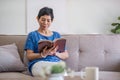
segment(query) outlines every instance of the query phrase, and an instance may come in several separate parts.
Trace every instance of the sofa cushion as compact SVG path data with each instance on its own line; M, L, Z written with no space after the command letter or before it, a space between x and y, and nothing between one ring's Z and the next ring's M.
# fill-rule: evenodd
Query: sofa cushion
M12 44L11 44L0 46L0 72L13 71L24 71L25 70L25 66L24 65L20 59L20 57L17 50L18 50L16 44L14 43Z
M79 40L79 36L75 35L77 36L73 35L69 36L68 37L67 35L63 37L67 40L66 45L66 47L68 51L69 55L69 57L70 58L66 59L66 63L69 68L75 71L78 71L79 59L79 53L78 55L79 49L79 44L78 46Z
M19 72L4 72L0 73L0 80L35 80L34 77L27 75L24 74Z

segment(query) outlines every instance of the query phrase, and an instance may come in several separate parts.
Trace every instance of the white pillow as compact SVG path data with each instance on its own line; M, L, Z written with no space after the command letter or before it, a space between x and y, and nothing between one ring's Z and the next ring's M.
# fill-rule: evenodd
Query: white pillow
M0 46L0 72L14 71L24 71L25 70L25 66L24 65L20 59L19 53L18 52L17 47L15 43L11 44Z

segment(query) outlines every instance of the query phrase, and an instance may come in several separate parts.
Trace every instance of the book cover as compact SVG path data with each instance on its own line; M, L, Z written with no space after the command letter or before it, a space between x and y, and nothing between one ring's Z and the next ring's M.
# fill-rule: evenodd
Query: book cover
M58 50L56 51L60 52L63 52L65 49L66 41L67 40L63 38L60 38L56 39L54 41L46 40L42 40L38 42L38 50L40 54L46 46L47 48L48 49L49 49L53 47L54 46L58 46Z

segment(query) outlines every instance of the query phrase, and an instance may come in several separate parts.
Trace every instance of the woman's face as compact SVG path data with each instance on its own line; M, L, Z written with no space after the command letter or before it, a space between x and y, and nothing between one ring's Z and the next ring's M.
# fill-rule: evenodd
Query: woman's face
M45 16L41 16L38 20L38 24L39 22L40 28L41 28L45 30L46 29L48 29L52 22L51 17L50 15L43 15Z

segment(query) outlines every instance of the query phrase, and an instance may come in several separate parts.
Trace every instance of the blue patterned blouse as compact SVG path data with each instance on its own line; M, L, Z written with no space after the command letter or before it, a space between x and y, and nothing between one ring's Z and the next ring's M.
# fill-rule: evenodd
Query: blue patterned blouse
M24 49L27 50L28 49L29 50L33 50L35 54L36 53L37 55L38 51L38 42L41 40L49 40L53 41L53 40L61 37L61 35L57 32L53 31L53 35L49 36L45 36L41 34L36 30L37 31L30 32L28 35L25 45ZM29 71L31 72L32 67L36 62L41 61L46 61L55 62L60 61L60 57L59 59L58 57L49 55L50 56L48 56L45 58L41 58L30 61L28 64Z

